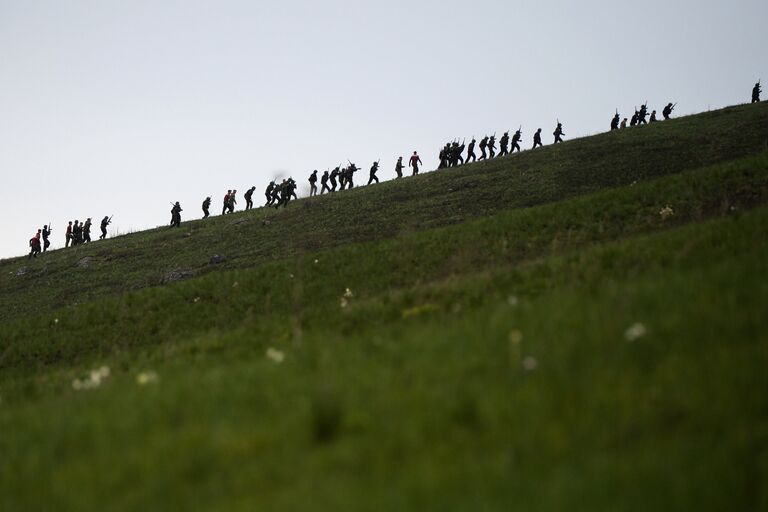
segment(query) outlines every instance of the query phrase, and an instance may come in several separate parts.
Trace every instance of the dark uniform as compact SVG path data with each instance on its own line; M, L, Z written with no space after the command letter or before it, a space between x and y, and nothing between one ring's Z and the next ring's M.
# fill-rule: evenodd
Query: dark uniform
M202 210L204 214L203 218L207 218L209 215L209 208L211 203L211 199L212 198L208 197L203 201L202 206Z
M253 207L252 195L255 190L256 186L253 186L245 192L244 197L246 201L246 210L252 209Z
M370 170L368 185L370 185L374 180L376 183L380 183L376 175L376 173L378 169L379 162L377 161L378 162L374 162Z
M337 167L332 170L330 174L331 192L335 192L336 190L337 182L336 178L339 176L340 172L340 167L337 166Z
M541 128L539 128L535 133L533 139L533 148L531 149L534 149L540 146L543 146L541 139Z
M347 186L348 190L354 187L354 181L353 183L354 173L358 171L358 168L352 163L350 163L350 165L347 169L345 179Z
M554 132L553 131L554 139L554 143L563 142L562 137L564 135L565 135L562 129L562 125L559 121Z
M43 252L46 252L48 248L50 245L49 237L51 233L51 229L46 225L45 225L42 230L43 248Z
M489 153L489 158L494 158L495 156L495 135L494 135L489 138L487 146Z
M483 160L487 158L486 149L488 142L488 136L486 136L479 142L479 147L481 151L481 155L479 159L479 160Z
M522 134L521 129L519 129L513 135L511 143L511 148L510 152L514 152L516 150L520 153L520 149L519 142L521 139Z
M171 212L172 216L170 226L173 227L180 227L181 219L181 214L182 209L179 202L176 202L173 206Z
M107 235L107 226L111 223L111 219L106 216L102 219L100 226L101 232L100 239L105 239ZM210 203L210 197L209 199L209 205Z
M326 170L322 176L321 179L321 195L326 192L326 191L330 193L331 191L327 184L329 179L329 172Z
M672 112L674 108L674 106L672 103L668 103L667 106L663 109L662 114L665 120L669 120Z
M265 191L265 196L267 200L266 204L264 205L269 206L273 204L273 192L276 187L275 183L274 181L270 181Z
M72 229L72 245L74 246L79 245L82 241L82 228L80 224L79 225L79 220L75 220Z
M636 126L638 123L639 113L636 109L630 121L630 126Z
M657 111L653 110L650 116L649 122L652 123L657 122L656 112Z
M616 113L612 120L610 125L610 129L611 131L616 130L619 128L620 118L620 114Z
M467 148L467 156L465 161L469 164L470 157L474 163L476 160L476 156L474 152L474 148L476 143L474 136Z
M648 114L647 111L647 105L643 104L645 105L641 105L640 112L639 110L637 121L638 125L641 124L647 124L646 118Z
M402 172L403 170L402 156L399 156L397 162L396 161L395 171L397 175L397 178L402 178L403 174Z
M760 82L757 82L753 88L752 93L752 98L751 103L757 103L761 101L760 99L761 87Z
M310 197L317 195L317 188L316 184L317 180L317 170L314 170L311 174L308 180L310 184Z
M504 156L508 154L509 133L505 132L501 138L500 141L500 151L499 156Z
M86 243L90 243L91 241L90 234L91 222L91 218L87 218L87 219L83 226L83 242Z

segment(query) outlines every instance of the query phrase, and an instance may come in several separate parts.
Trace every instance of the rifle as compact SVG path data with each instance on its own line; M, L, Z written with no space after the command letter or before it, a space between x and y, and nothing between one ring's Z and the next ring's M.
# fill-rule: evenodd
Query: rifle
M111 215L108 220L107 224L110 224L112 219L113 215Z

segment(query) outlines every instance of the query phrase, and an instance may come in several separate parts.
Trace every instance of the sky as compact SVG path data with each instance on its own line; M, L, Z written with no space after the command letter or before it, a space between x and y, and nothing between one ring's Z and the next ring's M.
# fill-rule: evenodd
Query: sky
M566 140L607 130L615 108L627 118L643 101L659 111L668 101L677 102L676 116L749 101L753 83L768 76L767 2L754 0L546 1L401 1L117 0L0 0L0 215L2 219L0 258L27 254L28 241L43 224L52 223L52 250L63 247L66 221L114 215L109 236L168 224L171 202L181 201L183 221L201 217L200 203L209 194L213 200L212 213L220 213L222 196L231 188L237 188L240 204L244 190L255 185L254 201L260 205L266 185L275 177L293 176L306 196L308 175L351 160L363 169L357 181L366 181L371 162L381 159L380 179L393 179L396 158L419 150L427 170L436 168L438 148L447 140L503 132L523 125L524 149L539 126L548 144L557 119L562 120Z

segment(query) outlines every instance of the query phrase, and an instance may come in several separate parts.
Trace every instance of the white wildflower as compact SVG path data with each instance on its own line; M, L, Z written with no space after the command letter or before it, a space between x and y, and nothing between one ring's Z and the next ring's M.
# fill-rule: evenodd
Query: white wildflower
M110 370L106 365L90 371L88 377L83 379L74 379L72 383L73 389L78 390L94 389L100 386L102 382L110 376Z
M194 303L196 303L200 301L202 299L199 297L195 297L193 300Z
M632 325L626 330L624 335L626 340L631 342L636 340L646 335L647 331L646 327L642 323L638 322Z
M285 355L282 351L270 347L266 351L266 357L272 361L279 364L284 361Z
M349 306L349 302L347 298L346 297L342 297L340 300L340 307L343 309L347 308Z
M233 288L235 288L239 286L239 284L236 280L232 285Z
M674 211L671 206L668 205L664 207L659 211L659 214L663 220L665 220L673 216L674 215Z
M317 260L316 258L314 261L314 264L318 264L319 262L318 258Z
M58 324L59 323L59 319L57 318L54 319L54 324Z
M511 306L513 307L517 306L519 302L517 297L513 295L509 295L507 299L507 303Z
M537 359L531 356L526 356L528 357L525 357L522 363L524 369L528 371L532 371L536 369L538 365Z
M292 279L294 278L294 274L289 274L289 278Z
M152 384L158 382L158 375L153 371L146 371L138 374L136 378L137 384L142 385Z
M351 298L354 296L352 290L351 292L350 288L346 288L344 295L345 298Z

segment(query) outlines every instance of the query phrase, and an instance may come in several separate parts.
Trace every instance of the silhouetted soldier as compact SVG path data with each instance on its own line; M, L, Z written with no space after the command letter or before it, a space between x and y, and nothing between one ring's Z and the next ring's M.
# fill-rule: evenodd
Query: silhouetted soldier
M495 156L495 133L494 135L490 137L487 144L487 148L489 152L489 158L494 158Z
M228 190L227 194L224 196L223 200L223 204L222 215L226 215L229 205L230 196L232 192L231 190Z
M105 216L102 220L100 226L101 232L100 239L105 239L107 235L107 227L111 222L111 217L109 217ZM210 203L210 198L208 198L209 200L209 205Z
M90 243L91 241L90 234L91 224L91 218L87 218L87 219L83 226L83 243Z
M638 124L639 114L639 113L636 109L630 121L630 126L633 127L637 125Z
M611 131L619 129L620 117L617 111L615 115L612 120L610 126Z
M73 240L73 236L72 232L73 228L72 221L69 221L68 225L66 229L65 237L65 248L69 247L71 242L74 246Z
M672 112L675 106L670 102L665 107L662 112L662 114L664 118L664 120L669 120Z
M51 229L48 225L44 225L43 229L42 230L43 248L43 252L46 252L48 248L50 245L49 237L51 233Z
M276 185L274 181L270 181L265 191L265 196L267 200L265 204L267 206L271 206L273 202L273 192L276 187Z
M330 194L331 190L328 186L329 175L329 171L327 169L322 176L321 179L321 191L320 193L321 195L326 192L327 190Z
M487 158L486 149L488 142L488 136L484 136L481 140L479 144L479 147L481 151L481 155L479 159L481 161Z
M236 199L236 194L237 190L233 189L230 194L227 207L228 207L228 213L234 213L234 209L237 202Z
M354 182L353 181L354 177L354 173L358 171L358 169L354 163L350 163L349 167L347 168L346 179L347 188L351 190L354 186Z
M75 220L72 229L72 245L75 246L80 244L82 240L82 228L80 224L79 225L79 220Z
M565 135L562 129L562 125L559 121L554 132L553 131L554 139L554 143L563 142L562 137L564 135Z
M418 175L419 169L419 165L423 163L415 150L409 160L409 167L413 167L413 171L412 175L414 176Z
M471 157L473 163L476 161L476 156L474 152L474 149L476 142L475 138L473 137L467 148L468 153L465 162L468 163Z
M637 123L638 125L643 124L647 124L646 118L648 114L647 111L647 104L642 104L638 116Z
M209 208L211 203L211 199L210 197L206 197L202 204L202 210L204 214L204 219L208 217L209 217Z
M40 245L40 241L41 231L42 230L38 229L36 235L30 239L29 244L31 249L29 254L28 259L35 257L41 252Z
M317 170L314 170L310 175L308 179L308 181L310 185L310 197L316 196L317 194L317 190L318 190L316 185L317 181Z
M332 170L330 174L331 190L331 192L336 192L337 182L336 178L339 176L340 172L340 167L338 166Z
M374 180L376 183L380 183L376 175L376 173L378 169L379 162L377 161L375 162L374 162L370 170L368 185L370 185Z
M274 205L277 209L280 205L284 194L283 192L285 188L286 182L284 179L279 185L275 185L272 190L270 201L269 205Z
M535 149L540 146L543 146L541 139L541 128L539 128L535 133L533 139L533 148L531 149Z
M180 227L181 219L181 215L179 214L183 211L178 200L173 206L171 211L172 217L170 227Z
M446 145L440 149L439 154L439 162L438 169L442 169L448 167L449 163L450 144L446 142Z
M253 207L252 195L255 190L256 186L253 186L245 192L244 197L246 201L246 210L252 209Z
M402 172L403 170L402 156L399 156L397 162L396 161L395 171L397 175L396 179L401 178L402 178L403 174Z
M513 153L516 149L519 153L520 152L520 148L519 143L521 139L522 133L521 129L520 127L513 135L511 143L511 148L510 152Z
M752 98L751 103L756 103L760 102L761 85L759 81L753 88L752 93Z
M505 132L500 139L500 151L499 156L504 156L508 154L509 133Z
M462 141L462 144L455 143L455 147L453 149L452 155L453 165L455 166L464 164L464 160L462 156L465 146L464 141Z
M657 111L653 110L650 116L649 122L652 123L657 122L656 112Z

